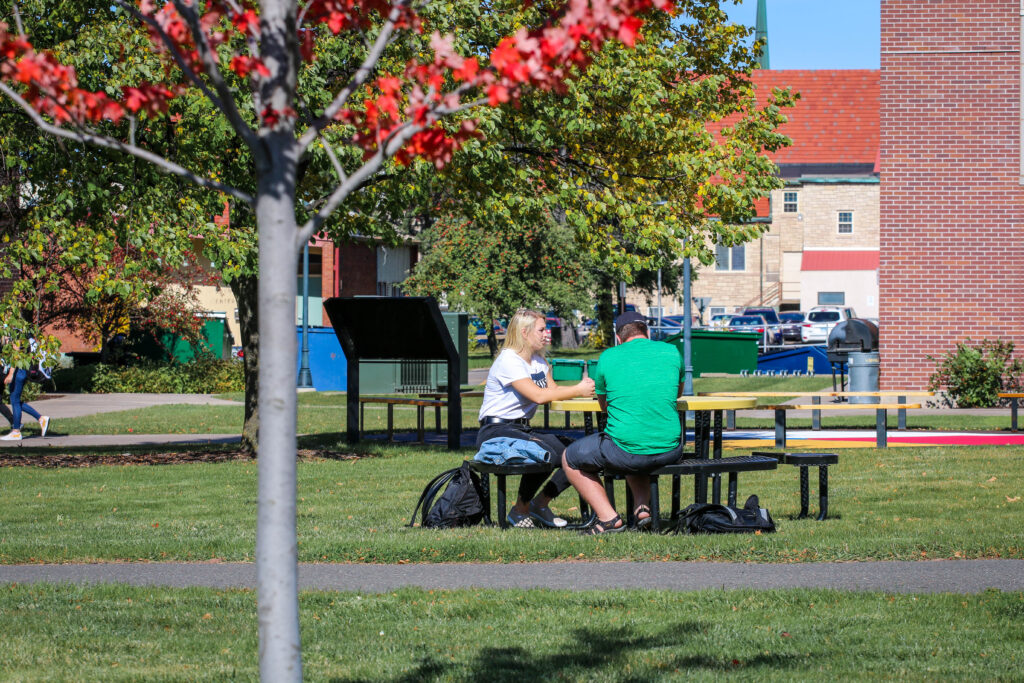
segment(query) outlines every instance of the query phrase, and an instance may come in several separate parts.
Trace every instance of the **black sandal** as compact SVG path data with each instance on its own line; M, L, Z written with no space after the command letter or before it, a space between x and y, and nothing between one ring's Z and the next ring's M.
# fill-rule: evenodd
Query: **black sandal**
M589 528L580 531L580 535L596 535L610 533L616 533L626 531L627 527L622 521L619 515L617 515L610 520L604 521L598 521Z
M642 504L636 507L633 511L634 526L638 530L646 530L652 527L653 522L653 518L651 509L648 505ZM646 513L648 517L641 518L638 516L642 513Z

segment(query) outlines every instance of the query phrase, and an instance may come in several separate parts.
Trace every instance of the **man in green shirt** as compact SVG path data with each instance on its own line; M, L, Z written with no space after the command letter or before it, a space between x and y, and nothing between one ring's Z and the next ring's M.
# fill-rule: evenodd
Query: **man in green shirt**
M586 532L594 534L623 531L626 527L611 505L598 474L608 468L625 474L636 506L633 512L639 527L650 525L650 471L679 460L682 454L681 431L676 401L681 392L681 363L678 351L671 345L650 340L645 318L637 312L626 312L615 320L617 345L601 353L594 375L595 392L603 410L607 412L606 430L578 440L568 447L563 458L563 467L569 480L593 509L599 521Z

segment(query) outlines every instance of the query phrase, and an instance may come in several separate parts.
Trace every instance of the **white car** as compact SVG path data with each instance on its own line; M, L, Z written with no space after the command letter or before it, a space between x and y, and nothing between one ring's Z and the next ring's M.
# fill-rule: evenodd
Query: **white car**
M853 309L848 307L835 307L819 306L811 309L801 328L801 338L804 343L823 343L827 342L829 334L838 323L857 317Z

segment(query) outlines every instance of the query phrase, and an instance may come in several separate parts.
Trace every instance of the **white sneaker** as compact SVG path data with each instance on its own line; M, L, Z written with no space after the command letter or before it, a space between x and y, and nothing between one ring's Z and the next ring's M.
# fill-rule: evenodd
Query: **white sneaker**
M45 437L47 433L50 420L49 416L41 416L39 419L39 423L41 430L41 437Z
M18 441L22 440L22 436L20 430L11 430L9 433L1 437L0 436L0 440L11 441Z

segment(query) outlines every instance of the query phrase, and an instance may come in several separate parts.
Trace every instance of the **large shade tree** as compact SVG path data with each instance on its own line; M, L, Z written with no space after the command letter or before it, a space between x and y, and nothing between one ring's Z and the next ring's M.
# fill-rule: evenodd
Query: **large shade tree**
M509 314L517 305L565 301L564 293L546 283L549 278L595 286L610 318L610 294L619 280L650 291L660 267L673 286L683 257L712 263L716 242L734 244L755 238L764 226L746 222L754 213L755 201L782 185L767 154L789 141L775 130L785 120L782 111L793 101L790 92L776 91L759 107L748 75L756 65L756 53L743 41L749 31L731 23L715 1L684 0L680 5L684 21L656 16L644 26L645 41L630 49L612 45L596 56L586 72L560 92L533 92L523 97L519 107L496 110L480 121L487 138L472 142L439 176L419 181L441 210L463 218L455 230L446 220L428 230L425 256L411 280L417 291L443 295L477 313ZM537 241L529 238L537 222L521 215L503 234L503 249L494 249L493 202L509 207L531 206L534 212L555 218L575 239L575 246L562 247L558 263L536 258ZM565 260L575 264L571 277L558 272ZM526 282L543 283L536 293L517 284ZM520 264L512 279L503 276L512 262ZM582 266L590 277L574 272Z
M545 21L536 28L521 27L491 49L456 51L452 35L432 33L431 49L411 57L398 69L379 69L388 47L424 27L412 0L316 0L215 1L175 0L159 6L151 0L115 0L118 13L145 26L164 65L145 81L106 89L106 78L120 58L115 49L89 68L102 84L90 86L51 53L33 48L30 36L38 26L21 23L0 30L0 91L43 131L70 141L120 151L153 164L172 175L224 195L252 211L257 229L259 281L260 393L259 485L256 553L261 675L269 681L299 680L301 672L297 592L296 483L296 423L294 310L296 290L294 271L298 251L391 157L405 163L420 157L442 167L461 143L477 135L471 109L516 102L525 88L560 90L610 39L633 45L643 21L635 14L655 8L668 9L668 0L576 0L544 6ZM255 190L250 192L150 148L146 134L151 122L197 115L181 105L199 92L219 120L225 121L254 162ZM298 82L316 71L307 70L339 34L359 37L346 43L359 52L358 67L339 79L322 106L302 100ZM325 155L336 174L331 189L309 199L300 196L300 169L310 155ZM359 151L361 165L346 169L336 147Z

